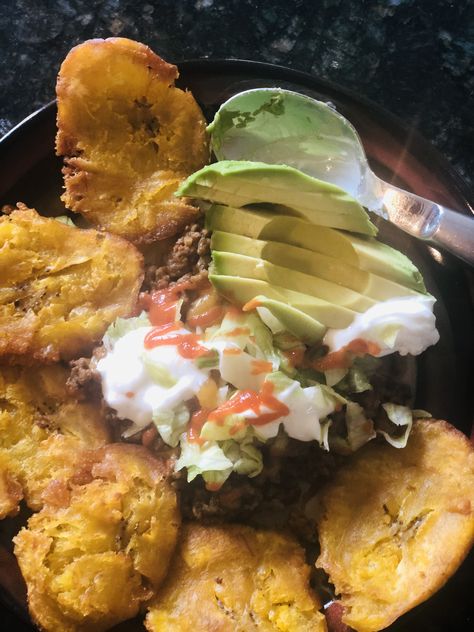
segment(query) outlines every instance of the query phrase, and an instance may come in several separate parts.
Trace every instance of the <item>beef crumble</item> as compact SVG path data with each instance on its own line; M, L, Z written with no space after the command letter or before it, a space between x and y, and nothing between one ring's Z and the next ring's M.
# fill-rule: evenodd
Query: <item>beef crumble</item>
M189 520L197 520L208 523L227 521L243 521L255 527L291 528L303 541L311 542L315 537L314 522L305 512L306 505L321 487L331 476L343 457L324 451L316 442L301 442L281 434L275 439L261 446L264 466L261 474L253 478L232 474L219 491L213 492L207 490L201 477L188 484L184 475L179 476L176 485L180 491L181 509L184 517Z
M152 291L164 289L173 283L180 283L184 281L194 281L197 285L206 278L210 260L210 237L209 232L203 225L203 219L198 223L188 225L166 255L161 266L150 265L146 268L143 291Z
M66 384L69 393L81 400L86 399L95 399L102 396L101 381L100 375L95 368L96 362L105 355L105 348L101 345L94 349L93 353L91 358L82 357L71 361L69 364L71 371Z

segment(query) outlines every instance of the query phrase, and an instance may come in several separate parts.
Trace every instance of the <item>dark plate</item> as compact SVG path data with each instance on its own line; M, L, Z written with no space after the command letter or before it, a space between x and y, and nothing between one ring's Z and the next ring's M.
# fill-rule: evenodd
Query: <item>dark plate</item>
M399 120L370 102L336 86L304 73L262 63L232 60L198 60L179 63L181 74L179 84L192 90L208 118L212 118L217 106L233 94L249 88L275 86L292 89L335 104L338 110L351 121L360 134L372 167L378 175L404 188L466 214L472 214L474 201L471 192L433 147L411 130L407 130ZM406 253L422 271L429 291L437 298L436 312L441 339L439 343L425 352L417 362L416 407L429 410L436 418L445 418L467 434L471 434L474 406L474 391L472 381L474 362L474 277L472 270L453 257L416 240L378 219L381 238ZM0 141L0 204L22 202L47 214L60 214L64 210L59 199L61 188L61 161L54 156L55 104L51 103L25 120ZM394 632L440 632L471 629L474 616L472 602L473 558L472 554L445 587L429 600L406 615L390 628ZM13 632L32 631L20 612L13 613L11 601L9 607L0 605L1 628ZM4 582L0 556L0 584ZM0 596L7 604L8 596L4 590Z

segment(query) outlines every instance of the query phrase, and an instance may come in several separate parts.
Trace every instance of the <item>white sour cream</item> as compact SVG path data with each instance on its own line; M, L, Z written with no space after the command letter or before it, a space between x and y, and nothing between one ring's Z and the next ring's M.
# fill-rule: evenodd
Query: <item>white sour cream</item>
M272 422L254 427L256 434L265 440L275 437L278 433L281 423L288 436L301 441L311 441L315 440L322 443L322 431L320 421L335 410L335 401L325 396L320 386L314 386L303 388L296 382L277 394L277 399L288 406L289 410L288 414Z
M196 395L208 377L208 369L198 369L194 362L181 356L176 345L165 345L145 350L144 343L145 336L153 327L143 327L129 332L117 341L107 355L97 363L97 371L101 374L104 399L110 407L116 410L119 417L133 421L136 432L150 423L154 412L173 410L182 403L189 400ZM153 378L144 361L144 353L149 363L157 363L160 367L175 383L170 386L159 385ZM190 334L186 329L173 330L169 335Z
M330 351L337 351L356 339L361 339L375 343L381 348L378 358L398 351L402 355L417 355L421 353L428 347L437 343L439 339L439 334L436 328L435 317L433 313L433 308L435 301L433 297L420 295L392 299L376 304L363 313L357 314L352 323L346 329L328 329L323 341L328 346Z

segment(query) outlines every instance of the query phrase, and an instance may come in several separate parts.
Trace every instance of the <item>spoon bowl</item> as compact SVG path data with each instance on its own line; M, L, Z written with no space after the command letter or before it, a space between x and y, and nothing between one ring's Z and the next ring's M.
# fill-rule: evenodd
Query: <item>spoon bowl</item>
M358 200L361 204L415 237L428 240L445 248L469 263L474 264L474 220L441 205L403 190L382 180L370 169L360 137L352 124L331 105L296 92L279 88L257 88L238 93L222 104L208 128L214 153L219 160L246 160L289 165L313 177L336 185Z

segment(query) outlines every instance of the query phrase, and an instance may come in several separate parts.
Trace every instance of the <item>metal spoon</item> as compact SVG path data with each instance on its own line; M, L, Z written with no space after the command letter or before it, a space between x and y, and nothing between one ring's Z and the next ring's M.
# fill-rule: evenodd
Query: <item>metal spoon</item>
M258 88L239 93L228 100L221 106L209 128L214 151L218 159L259 161L274 164L286 164L297 168L311 176L337 185L355 197L363 205L413 236L443 247L470 264L474 264L474 219L385 182L373 173L369 165L360 138L351 123L329 105L296 92L277 88Z

